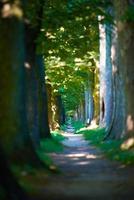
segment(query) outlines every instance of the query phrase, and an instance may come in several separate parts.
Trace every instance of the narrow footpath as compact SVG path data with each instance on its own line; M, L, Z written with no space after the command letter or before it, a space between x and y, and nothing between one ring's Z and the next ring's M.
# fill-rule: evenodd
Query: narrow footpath
M97 149L86 141L84 139L82 135L78 135L74 134L73 127L70 127L64 135L68 138L63 141L64 149L63 153L51 153L50 155L53 159L56 164L61 170L61 174L53 175L46 180L46 184L39 188L40 190L40 195L43 196L44 194L46 200L91 200L102 199L107 198L107 200L134 200L134 167L126 167L123 165L116 162L111 161L105 158L101 151Z

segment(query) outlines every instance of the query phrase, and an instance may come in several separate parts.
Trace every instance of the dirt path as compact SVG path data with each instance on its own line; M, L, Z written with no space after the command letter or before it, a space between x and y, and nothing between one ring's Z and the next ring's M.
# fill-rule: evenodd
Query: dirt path
M57 166L61 169L62 173L59 175L53 175L47 179L45 186L43 184L40 190L40 194L46 196L45 200L75 200L73 199L80 200L91 200L102 199L106 198L109 200L116 200L114 199L123 200L134 200L134 168L131 167L127 168L124 166L108 160L104 157L100 151L91 145L91 146L83 139L82 135L78 135L71 133L66 133L65 136L68 137L63 143L65 147L63 153L54 153L50 154Z

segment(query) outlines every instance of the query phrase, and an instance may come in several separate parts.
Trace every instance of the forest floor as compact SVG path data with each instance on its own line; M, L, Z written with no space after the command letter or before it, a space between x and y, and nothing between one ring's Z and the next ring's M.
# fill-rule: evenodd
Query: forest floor
M63 134L67 138L62 142L64 146L64 151L61 153L48 153L52 158L61 171L61 173L42 177L41 183L36 184L36 192L38 190L38 200L75 200L91 200L102 199L106 198L109 200L134 200L134 167L127 167L124 165L117 162L111 161L106 158L101 151L84 140L83 136L79 134L74 134L72 130L72 133L67 132Z

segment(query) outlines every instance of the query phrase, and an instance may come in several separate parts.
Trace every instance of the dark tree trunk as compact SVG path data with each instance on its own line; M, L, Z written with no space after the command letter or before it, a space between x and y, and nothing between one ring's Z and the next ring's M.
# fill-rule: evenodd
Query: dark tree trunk
M47 92L45 80L45 69L43 57L40 53L40 55L36 55L36 65L38 72L38 77L39 95L38 93L39 97L39 131L41 138L46 138L51 137L49 125L48 118L48 103Z
M23 163L27 162L32 164L36 166L41 165L40 161L37 156L30 137L28 127L26 111L26 92L24 63L25 57L24 35L24 31L23 20L22 16L15 15L3 16L3 11L0 17L0 25L1 29L0 34L0 64L1 68L0 70L1 76L0 83L1 87L0 96L0 109L1 107L0 118L1 123L0 130L0 134L1 142L3 146L5 153L12 159L19 163ZM14 4L21 13L22 11L18 4Z
M57 102L56 100L57 110L58 117L57 115L58 118L58 121L59 125L63 125L65 122L65 113L64 106L62 100L61 95L57 95L56 98Z
M6 156L3 151L3 150L0 145L0 162L1 160L0 165L0 186L2 187L4 194L4 200L26 200L30 199L28 197L17 182L9 167L9 165L7 161Z
M30 24L26 24L25 27L25 37L26 51L25 66L26 74L27 92L27 114L30 133L32 139L35 146L38 146L39 144L40 139L39 130L39 114L38 103L39 99L38 94L38 81L36 69L36 46L35 41L37 37L37 33L36 33L35 29L31 28Z

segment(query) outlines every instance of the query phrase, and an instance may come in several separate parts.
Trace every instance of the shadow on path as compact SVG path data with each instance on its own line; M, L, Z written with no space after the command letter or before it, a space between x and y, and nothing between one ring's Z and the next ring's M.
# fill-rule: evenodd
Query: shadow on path
M89 143L83 139L82 135L78 135L71 133L67 133L63 134L68 137L63 143L64 147L64 151L61 153L53 153L49 154L53 159L56 164L60 169L62 173L58 175L53 175L47 178L46 184L39 188L41 197L44 195L46 200L75 200L73 199L82 200L102 199L106 198L109 200L134 200L134 168L130 167L126 167L120 164L106 159L100 151L91 145L87 144Z

